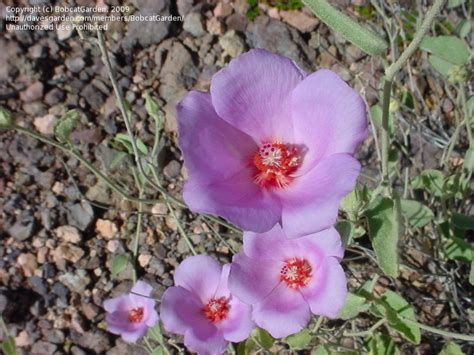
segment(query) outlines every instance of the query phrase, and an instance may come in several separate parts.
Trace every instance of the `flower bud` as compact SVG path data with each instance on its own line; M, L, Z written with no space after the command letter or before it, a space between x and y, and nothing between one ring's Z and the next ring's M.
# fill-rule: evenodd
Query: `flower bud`
M466 81L467 77L467 71L465 67L463 66L458 66L456 65L451 67L448 71L447 76L448 74L448 80L452 83L462 83Z

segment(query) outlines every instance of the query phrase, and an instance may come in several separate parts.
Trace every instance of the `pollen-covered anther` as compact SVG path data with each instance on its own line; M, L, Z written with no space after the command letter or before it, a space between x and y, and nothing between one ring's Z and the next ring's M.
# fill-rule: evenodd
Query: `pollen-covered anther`
M204 308L203 311L207 319L214 323L216 323L226 318L228 314L230 309L229 300L224 297L210 299Z
M129 322L134 323L138 323L142 321L144 316L144 308L142 307L138 307L130 310L128 314L128 318Z
M262 145L254 157L254 164L257 170L254 180L260 187L276 187L280 188L287 187L291 182L293 178L292 174L297 170L300 164L300 158L298 150L295 146L291 148L287 145L280 143L263 143Z
M312 275L312 268L308 261L304 259L292 258L285 261L283 266L280 272L280 280L286 283L289 288L297 289L303 287L307 285L311 279Z

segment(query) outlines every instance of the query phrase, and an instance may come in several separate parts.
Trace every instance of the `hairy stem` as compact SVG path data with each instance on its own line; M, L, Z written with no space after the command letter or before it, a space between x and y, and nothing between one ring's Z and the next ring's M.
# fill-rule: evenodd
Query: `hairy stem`
M385 324L387 320L384 318L382 318L371 327L367 330L359 332L344 332L343 335L347 337L365 337L371 335L373 335L374 331L384 324Z
M474 335L470 334L460 334L452 332L445 331L429 326L423 324L407 318L401 317L400 317L403 321L404 322L411 325L419 327L419 328L432 333L451 338L468 341L470 342L474 342Z
M163 202L163 200L157 199L141 199L130 195L125 192L111 180L105 175L97 169L92 164L76 151L60 143L49 138L39 134L29 129L19 126L15 125L13 128L17 131L25 134L42 142L59 149L66 153L71 155L79 161L90 171L98 178L103 181L106 185L125 199L129 201L134 202L148 204L153 204Z
M394 77L399 70L404 66L407 61L416 50L429 29L434 20L435 16L439 13L446 0L436 0L432 6L428 11L420 27L416 32L412 41L396 61L389 66L385 71L384 87L383 92L383 105L382 128L381 136L382 146L382 180L388 191L389 187L388 156L390 141L389 140L388 126L389 118L389 109L391 94L392 84Z

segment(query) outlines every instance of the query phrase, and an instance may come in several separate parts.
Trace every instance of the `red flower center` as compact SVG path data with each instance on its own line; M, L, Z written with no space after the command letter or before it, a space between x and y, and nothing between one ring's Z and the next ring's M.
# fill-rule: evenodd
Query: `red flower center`
M285 282L289 288L298 289L307 285L311 279L312 275L312 268L308 261L304 259L292 258L293 259L286 260L280 272L280 280Z
M216 323L226 318L229 312L230 308L229 301L224 296L219 298L211 298L204 308L203 311L207 319L214 323Z
M296 147L290 147L284 144L275 142L276 143L264 143L255 155L253 160L257 171L253 181L262 187L276 187L280 188L287 187L293 179L292 175L298 168L301 162L299 152Z
M138 323L142 321L144 316L144 308L142 307L136 307L138 308L134 308L129 311L128 318L129 322L134 323Z

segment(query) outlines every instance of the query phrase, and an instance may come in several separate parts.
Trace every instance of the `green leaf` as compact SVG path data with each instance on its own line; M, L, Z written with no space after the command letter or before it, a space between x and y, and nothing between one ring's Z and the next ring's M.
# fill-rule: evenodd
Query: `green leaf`
M430 208L417 201L412 200L408 200L402 199L401 202L401 209L402 213L405 217L410 225L417 227L423 227L434 219L434 214Z
M273 345L275 340L274 339L266 330L259 328L257 328L253 333L254 338L260 346L261 345L264 349L269 350Z
M437 71L441 74L445 76L448 76L450 69L455 65L445 60L434 55L429 55L428 60L433 67Z
M347 246L351 244L355 231L354 226L352 222L347 220L340 220L342 221L338 221L335 227L336 229L339 233L342 239L345 246Z
M255 340L251 337L250 336L247 340L240 342L237 346L237 355L249 355L254 348L255 348L256 344Z
M332 355L332 353L329 347L325 345L319 345L316 349L312 351L311 355Z
M113 139L111 142L112 146L116 146L117 144L122 147L126 149L126 151L130 154L134 154L133 149L132 140L129 135L120 133L118 133ZM148 154L148 150L146 145L139 138L135 138L135 140L139 153L146 155Z
M367 343L368 351L367 355L392 355L399 354L399 350L397 348L393 339L388 336L379 333L375 333Z
M112 276L115 277L120 273L126 269L129 262L129 256L127 255L117 255L115 256L114 256L111 262L111 268Z
M381 55L387 52L388 46L385 40L375 33L362 26L352 19L332 6L325 0L304 0L303 2L312 10L314 14L332 30L340 35L358 47L365 52L371 55Z
M356 317L360 313L365 311L369 309L370 305L371 304L367 304L367 301L365 297L355 294L349 292L346 298L345 303L343 307L339 312L336 318L346 320Z
M161 346L157 346L159 347L154 348L150 355L163 355L164 353L164 351L162 347Z
M471 32L472 30L472 26L471 21L464 19L463 21L462 19L456 28L456 32L459 36L460 38L464 38L468 36Z
M2 342L1 347L2 349L5 354L6 355L16 355L17 351L15 341L13 337L11 336L9 336Z
M372 208L366 211L366 216L368 221L369 236L376 255L378 265L384 273L392 277L397 277L399 268L398 251L398 243L400 231L399 218L399 208L397 208L395 201L387 197L380 199Z
M452 341L449 341L443 348L439 354L440 355L464 355L464 353L461 348L461 347Z
M455 36L442 36L432 37L426 36L422 41L419 48L433 54L442 59L456 65L463 65L467 63L469 58L469 51L464 41Z
M80 113L76 110L69 110L59 119L55 125L53 130L56 137L59 142L64 143L69 142L69 137L72 131L73 131L80 116Z
M289 345L291 349L303 349L309 345L312 339L312 337L309 330L307 329L303 329L303 330L297 333L287 337L282 340Z
M10 111L5 108L0 106L0 128L9 128L13 126L14 122L13 116Z
M444 179L444 175L441 171L433 169L429 169L423 171L411 181L412 187L416 189L426 189L428 192L432 193L436 196L440 197L443 193Z
M398 332L409 341L415 344L420 344L421 334L420 329L416 326L405 323L401 317L416 321L414 310L406 301L402 296L388 289L387 289L382 297L377 301L376 306L377 310L388 320L388 325L393 329Z
M163 336L161 330L160 324L158 323L154 326L149 328L148 330L147 337L148 337L161 344L164 341Z
M455 212L453 212L451 219L452 224L456 227L462 230L474 230L474 217L462 214Z
M470 147L467 151L464 158L464 162L463 166L465 170L469 171L469 172L474 170L474 147Z
M464 240L460 238L456 237L451 237L448 241L445 247L446 256L452 260L457 260L465 262L470 262L474 261L474 250L470 244Z

